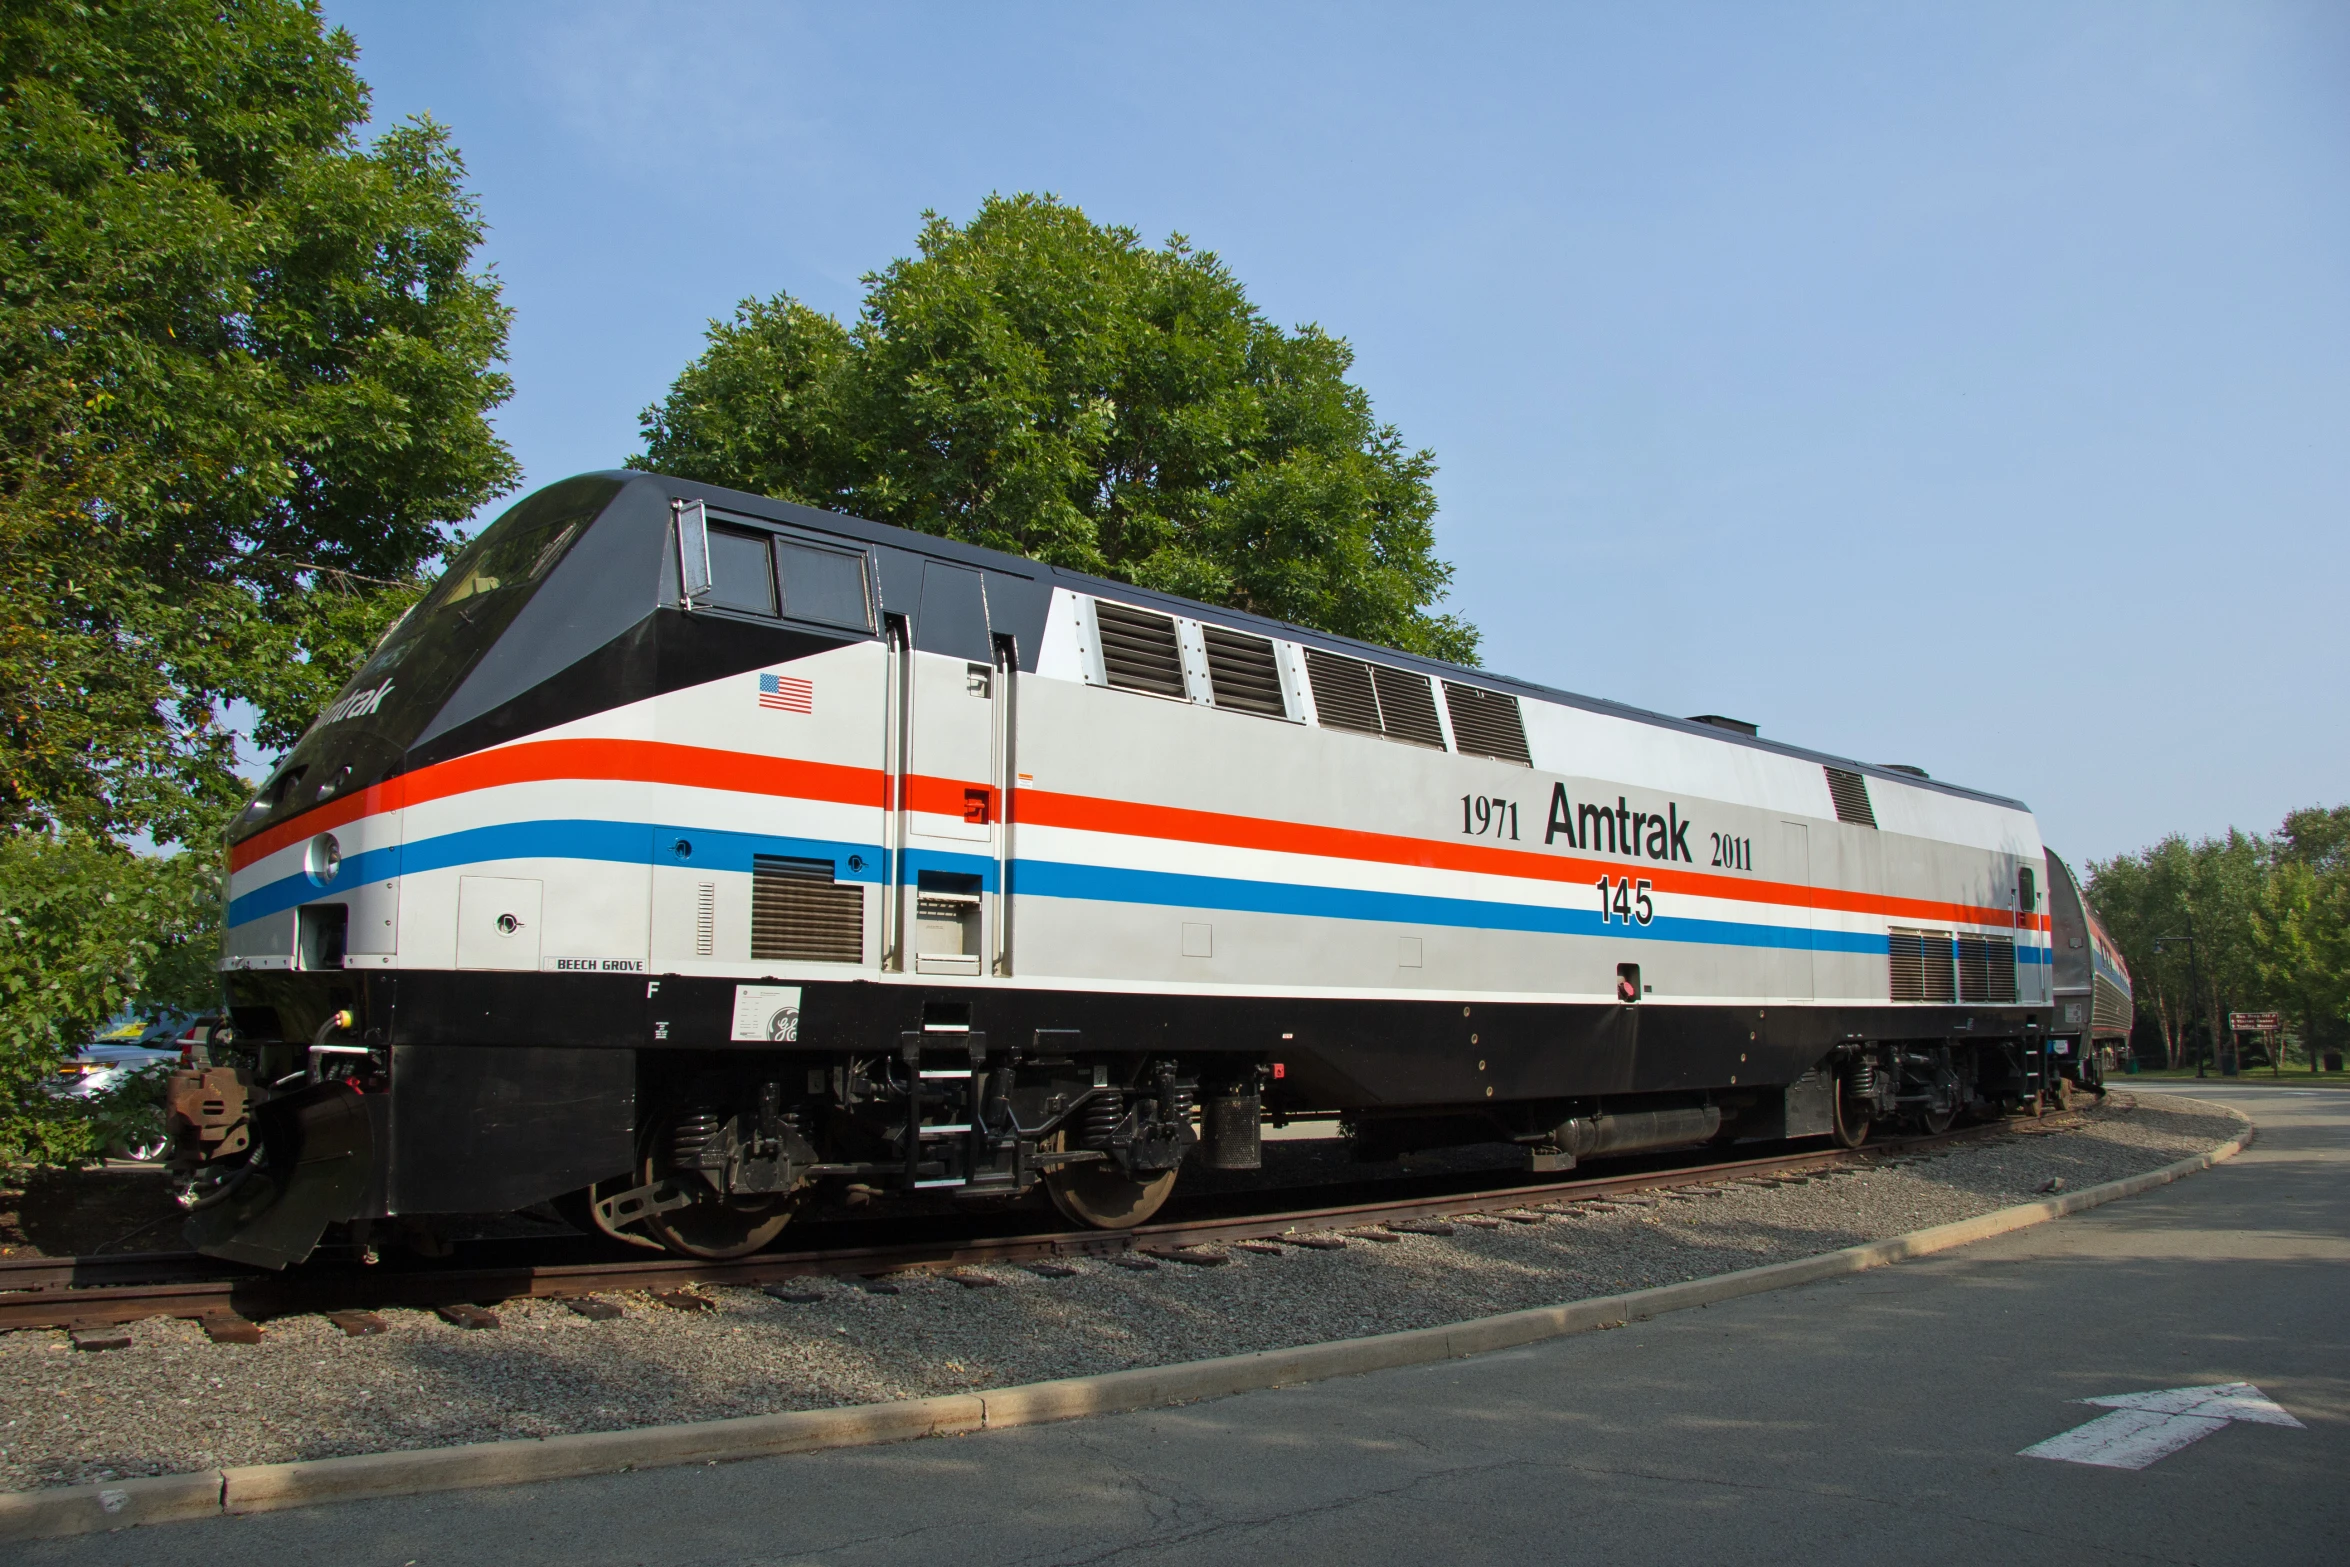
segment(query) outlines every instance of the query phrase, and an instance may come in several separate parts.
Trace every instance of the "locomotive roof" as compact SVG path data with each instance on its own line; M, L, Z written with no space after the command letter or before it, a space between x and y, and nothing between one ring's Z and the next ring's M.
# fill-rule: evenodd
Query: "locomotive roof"
M967 565L990 574L1156 608L1191 619L1435 675L1461 683L1696 735L1710 740L1842 768L1903 785L2021 810L2030 808L2014 798L1931 778L1909 769L1863 762L1605 699L1593 697L1350 638L1224 606L1208 604L943 537L691 480L637 470L611 470L592 477L656 483L671 500L702 500L725 511L856 539L876 546ZM884 607L911 610L911 602L892 598L890 575L883 573ZM1026 637L1019 648L1024 666L1034 669L1037 638ZM1029 618L1041 629L1042 606Z

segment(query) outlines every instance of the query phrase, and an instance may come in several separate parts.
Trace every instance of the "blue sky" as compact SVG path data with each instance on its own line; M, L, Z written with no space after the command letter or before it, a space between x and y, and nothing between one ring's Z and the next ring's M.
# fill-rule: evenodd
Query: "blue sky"
M1271 317L1344 335L1380 415L1439 458L1440 543L1494 669L1676 713L1729 712L1785 739L2022 796L2075 860L2350 799L2346 510L2350 510L2350 11L2336 5L1598 6L456 4L328 0L358 42L380 122L426 111L453 128L492 229L486 249L514 308L514 398L497 419L533 484L620 461L638 447L637 418L739 298L783 291L847 317L864 273L909 250L923 209L965 218L989 191L1052 190L1096 217L1221 253Z

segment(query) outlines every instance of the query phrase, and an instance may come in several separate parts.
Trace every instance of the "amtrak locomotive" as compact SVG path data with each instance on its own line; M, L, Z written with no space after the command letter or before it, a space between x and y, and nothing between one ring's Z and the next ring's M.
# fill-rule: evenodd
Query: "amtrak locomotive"
M225 973L233 1029L169 1091L194 1245L272 1267L304 1259L327 1233L550 1204L590 1231L703 1257L765 1246L812 1193L1013 1198L1040 1185L1075 1222L1128 1227L1163 1204L1183 1165L1253 1168L1264 1118L1338 1111L1363 1158L1465 1142L1515 1142L1538 1170L1613 1151L1744 1138L1863 1138L1881 1120L1935 1128L2095 1080L2097 1038L2127 1025L2127 977L2024 805L1903 769L1850 762L1771 742L1729 719L1676 719L1561 693L856 519L646 473L571 478L518 503L462 551L273 774L231 831Z

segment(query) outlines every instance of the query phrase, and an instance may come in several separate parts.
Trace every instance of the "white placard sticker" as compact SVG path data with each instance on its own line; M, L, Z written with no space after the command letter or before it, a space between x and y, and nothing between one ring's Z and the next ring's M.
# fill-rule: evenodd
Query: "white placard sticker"
M799 1035L801 988L796 986L736 985L731 1037L732 1041L797 1042Z

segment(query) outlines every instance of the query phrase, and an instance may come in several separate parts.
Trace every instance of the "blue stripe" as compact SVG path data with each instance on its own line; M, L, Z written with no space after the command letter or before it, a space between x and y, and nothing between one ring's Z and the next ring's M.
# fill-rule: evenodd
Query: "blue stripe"
M1013 890L1017 895L1393 923L1699 944L1885 955L1889 944L1881 934L1661 915L1645 926L1604 919L1595 908L1581 909L1128 869L1024 859L1013 866ZM888 854L876 845L587 819L502 823L370 851L346 859L336 880L345 888L410 874L516 859L573 859L640 865L652 861L748 875L757 854L830 861L839 881L888 885ZM227 921L237 926L334 893L296 873L233 899ZM985 891L998 891L996 861L989 855L911 848L904 855L909 880L926 871L978 876ZM2018 946L2017 960L2035 964L2052 960L2043 948Z
M271 915L373 881L391 881L401 873L401 848L393 846L348 856L341 861L333 885L314 882L303 872L265 885L230 901L226 922L232 927Z
M642 866L653 860L711 870L750 873L755 854L829 861L838 880L880 884L886 879L885 855L874 845L587 819L558 819L507 823L449 833L413 843L369 851L344 859L336 881L342 891L364 882L504 860L551 858L609 862ZM298 872L233 899L227 922L237 925L336 894L336 887L324 887ZM961 864L968 856L939 856ZM863 862L857 868L847 865L851 855ZM681 842L690 848L684 856L676 851Z
M1222 878L1021 859L1013 866L1016 894L1396 923L1721 945L1886 954L1887 942L1883 935L1660 915L1647 926L1603 921L1596 909L1580 909Z

